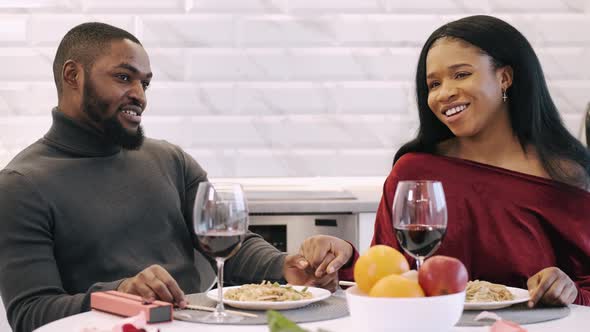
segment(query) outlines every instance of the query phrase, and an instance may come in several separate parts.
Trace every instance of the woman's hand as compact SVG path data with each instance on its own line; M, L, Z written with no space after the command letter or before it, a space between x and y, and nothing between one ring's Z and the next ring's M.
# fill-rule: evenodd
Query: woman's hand
M527 285L531 298L528 304L529 307L533 307L539 302L549 305L567 305L573 303L577 297L578 291L574 282L563 271L556 267L549 267L540 271L527 280Z

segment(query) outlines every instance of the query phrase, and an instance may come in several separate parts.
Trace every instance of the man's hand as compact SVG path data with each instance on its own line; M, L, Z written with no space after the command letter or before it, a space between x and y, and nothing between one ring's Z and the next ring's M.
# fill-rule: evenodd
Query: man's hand
M527 284L531 299L528 303L529 307L533 307L539 302L550 305L567 305L573 303L577 297L578 291L573 281L563 271L556 267L550 267L542 270L528 279Z
M306 239L301 246L298 255L291 255L287 257L285 261L284 274L285 278L290 284L299 285L308 285L321 287L335 292L338 282L338 276L337 272L343 265L347 263L353 253L353 249L351 245L345 241L332 236L318 235Z
M184 296L184 293L170 274L162 267L158 265L152 265L131 278L125 279L119 286L117 291L132 294L139 295L147 301L160 300L178 305L180 308L184 308L187 303Z

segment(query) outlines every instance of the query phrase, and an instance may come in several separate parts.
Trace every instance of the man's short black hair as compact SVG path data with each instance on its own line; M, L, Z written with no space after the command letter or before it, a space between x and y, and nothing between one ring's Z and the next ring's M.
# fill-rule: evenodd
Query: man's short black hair
M58 47L53 64L53 70L54 78L59 96L61 96L62 90L62 82L61 78L63 65L68 60L74 60L84 65L86 70L88 70L97 57L109 50L109 43L115 40L119 40L128 39L140 45L142 45L135 36L124 30L104 23L94 22L90 22L81 24L71 29L63 38Z

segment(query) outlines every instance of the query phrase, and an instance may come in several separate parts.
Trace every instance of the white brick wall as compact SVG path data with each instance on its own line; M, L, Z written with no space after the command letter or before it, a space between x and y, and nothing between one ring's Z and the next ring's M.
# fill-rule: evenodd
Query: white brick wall
M395 150L415 134L417 123L412 79L420 47L430 33L442 23L467 15L480 13L495 15L512 23L528 37L539 55L553 96L569 129L578 137L584 108L590 100L590 0L165 0L0 0L0 167L4 165L21 149L41 136L50 124L49 110L56 102L51 66L58 42L69 28L84 21L103 21L126 29L140 38L150 54L155 79L148 93L149 104L144 123L149 136L167 139L184 147L215 177L248 176L382 176L387 174Z

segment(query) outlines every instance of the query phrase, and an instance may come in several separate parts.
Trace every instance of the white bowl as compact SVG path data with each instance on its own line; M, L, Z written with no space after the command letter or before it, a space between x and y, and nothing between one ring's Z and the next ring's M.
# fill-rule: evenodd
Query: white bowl
M390 298L370 297L362 292L355 286L346 290L346 297L351 317L355 331L388 332L396 331L413 332L440 332L449 331L460 319L463 309L465 298L465 292L448 295L417 298Z

